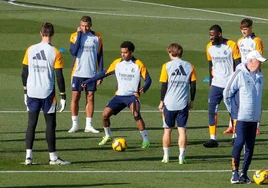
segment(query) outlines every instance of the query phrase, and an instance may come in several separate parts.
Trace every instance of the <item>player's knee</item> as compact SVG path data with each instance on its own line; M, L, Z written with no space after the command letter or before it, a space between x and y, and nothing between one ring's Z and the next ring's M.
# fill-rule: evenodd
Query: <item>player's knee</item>
M92 101L94 98L94 93L93 92L89 92L87 95L87 100L88 100Z
M140 114L140 113L135 111L133 114L133 116L136 122L137 121L142 119L142 118Z
M109 113L105 112L102 113L102 118L105 120L109 119L110 116Z

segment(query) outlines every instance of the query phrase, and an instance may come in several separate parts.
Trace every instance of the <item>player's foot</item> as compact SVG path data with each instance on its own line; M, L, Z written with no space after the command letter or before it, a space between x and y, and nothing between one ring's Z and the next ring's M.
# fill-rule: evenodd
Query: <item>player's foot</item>
M218 142L216 140L210 139L209 141L204 143L203 146L207 148L211 148L218 147Z
M32 159L30 158L26 158L25 163L23 164L28 165L32 165Z
M187 163L185 158L184 157L180 159L179 157L179 164L186 164Z
M148 141L143 141L142 144L141 148L148 148L150 146L150 142Z
M163 157L162 161L160 162L165 163L169 163L169 157Z
M78 127L76 126L72 126L72 128L67 132L69 133L73 133L78 131Z
M252 179L251 181L246 174L242 173L241 174L239 178L240 183L251 184L252 183Z
M53 161L51 160L49 161L49 165L67 165L72 164L68 161L65 161L60 158L58 158L58 159Z
M95 127L90 126L92 127L86 127L84 131L85 132L99 133L101 132L95 129L93 128Z
M99 142L100 147L101 146L104 145L108 142L112 140L112 137L104 136L101 142Z
M233 127L229 127L222 133L227 134L232 134L233 132Z
M256 134L260 134L260 129L257 128L256 130Z
M237 171L233 171L232 174L231 181L230 179L231 184L239 184L240 182L240 180L239 175Z

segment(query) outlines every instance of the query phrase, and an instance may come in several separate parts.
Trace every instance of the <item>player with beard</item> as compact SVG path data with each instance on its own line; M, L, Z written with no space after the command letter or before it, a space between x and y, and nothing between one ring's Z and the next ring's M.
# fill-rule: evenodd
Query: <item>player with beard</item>
M207 44L206 51L207 60L209 61L210 88L209 96L208 101L209 105L208 110L209 126L210 140L202 145L207 148L211 148L218 147L218 144L216 136L217 119L217 113L219 105L223 98L223 91L233 71L235 71L236 66L241 62L241 56L237 45L234 41L224 38L223 38L221 26L217 25L212 25L209 30L209 36L211 41Z

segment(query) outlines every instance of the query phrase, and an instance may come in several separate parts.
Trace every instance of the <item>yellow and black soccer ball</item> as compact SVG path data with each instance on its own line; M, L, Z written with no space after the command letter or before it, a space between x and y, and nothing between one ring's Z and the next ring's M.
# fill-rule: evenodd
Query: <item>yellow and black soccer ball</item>
M253 178L254 182L259 185L264 184L268 184L268 171L264 170L258 170L254 173Z
M126 151L127 147L127 144L125 139L123 138L115 138L112 143L112 148L114 151L121 152Z

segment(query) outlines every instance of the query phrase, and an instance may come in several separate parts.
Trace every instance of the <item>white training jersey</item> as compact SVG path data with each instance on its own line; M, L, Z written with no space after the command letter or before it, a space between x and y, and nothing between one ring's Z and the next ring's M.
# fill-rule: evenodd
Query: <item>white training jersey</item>
M145 80L148 75L147 69L142 62L138 59L132 58L133 59L127 61L120 58L114 60L112 64L110 65L105 74L108 74L114 71L116 76L118 87L116 92L115 95L122 96L127 96L134 95L138 97L139 95L139 89L141 78L141 77Z
M61 54L58 49L57 49L50 44L46 42L41 42L31 46L27 49L22 63L25 65L28 65L28 71L27 86L26 84L27 90L27 95L32 98L36 98L43 99L49 96L54 89L55 85L54 77L55 77L54 69L59 68L63 68L63 62Z
M196 81L196 74L194 66L190 63L181 59L175 59L173 60L168 62L164 64L163 64L161 72L159 81L163 83L167 83L167 90L164 99L164 103L166 107L169 111L175 111L184 109L187 105L189 100L189 85L190 81Z
M73 66L72 72L72 76L86 78L90 78L95 76L97 72L97 56L99 52L99 50L102 44L101 43L100 35L97 33L93 32L89 32L85 34L82 34L80 43L80 47L74 63ZM77 32L76 32L72 34L69 41L75 44L77 37Z
M243 37L239 38L237 42L238 47L241 54L241 61L242 63L246 63L246 57L249 52L253 50L258 50L262 55L263 53L263 43L261 39L253 34L251 36Z
M207 46L206 51L208 61L212 61L212 73L213 77L212 80L211 85L222 88L225 88L226 84L234 70L234 60L235 60L241 57L236 43L233 41L225 39L225 43L218 45L213 45L211 41Z

